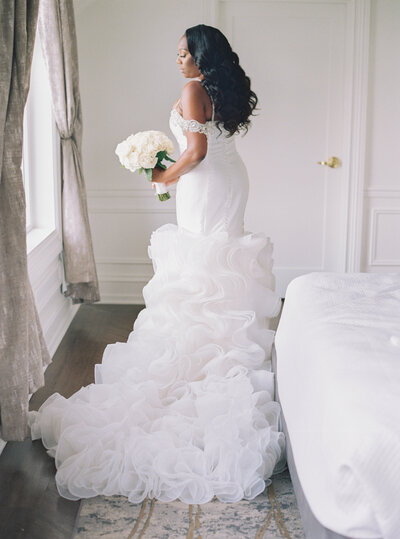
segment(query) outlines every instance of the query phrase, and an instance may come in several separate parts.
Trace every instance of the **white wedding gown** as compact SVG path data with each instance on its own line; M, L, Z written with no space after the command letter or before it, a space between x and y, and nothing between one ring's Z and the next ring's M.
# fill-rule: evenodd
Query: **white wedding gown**
M268 319L278 315L281 300L273 291L272 246L266 235L243 232L243 218L248 192L247 171L235 147L235 137L227 138L224 129L220 136L214 120L204 124L184 120L174 108L169 123L182 151L187 147L184 129L206 133L208 145L207 155L197 167L179 179L176 194L177 225L163 225L152 234L149 252L156 273L143 290L146 308L140 312L127 341L106 346L101 365L96 365L95 383L82 388L67 399L55 392L38 410L29 414L32 439L41 438L50 456L55 458L57 487L62 497L76 499L104 495L124 495L134 504L148 497L167 502L177 499L189 504L209 502L214 496L225 503L259 495L271 481L268 477L284 468L285 460L285 438L279 430L280 404L274 401L274 375L270 368L270 354L274 332L268 328Z

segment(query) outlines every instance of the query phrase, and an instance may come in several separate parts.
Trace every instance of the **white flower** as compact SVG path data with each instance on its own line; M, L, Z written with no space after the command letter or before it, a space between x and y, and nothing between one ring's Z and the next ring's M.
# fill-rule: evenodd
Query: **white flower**
M174 151L174 147L172 142L163 132L151 130L130 135L127 139L118 144L115 151L119 158L121 164L133 172L141 168L154 168L157 163L157 152L164 151L171 155Z
M118 156L120 159L124 157L131 151L132 147L127 140L125 140L117 145L115 152Z
M139 169L141 165L140 165L137 152L130 152L124 159L124 163L123 161L124 166L133 172Z
M157 163L156 151L147 148L138 154L138 159L140 166L146 169L155 167Z

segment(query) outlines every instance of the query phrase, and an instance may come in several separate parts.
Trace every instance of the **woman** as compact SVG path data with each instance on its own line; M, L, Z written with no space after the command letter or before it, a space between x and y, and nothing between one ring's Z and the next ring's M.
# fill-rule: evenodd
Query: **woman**
M284 463L284 434L278 430L280 406L272 400L274 376L269 369L269 356L274 334L267 326L268 319L278 314L281 302L272 289L271 244L263 234L243 233L243 217L248 191L248 181L245 167L235 148L235 133L247 126L257 99L226 38L216 28L200 25L188 29L179 41L177 62L184 77L197 79L187 83L179 100L171 112L170 125L181 149L181 156L167 171L154 171L154 180L168 184L177 182L176 204L178 225L163 225L152 234L149 251L156 273L143 290L146 308L140 312L127 342L106 346L101 365L96 365L95 383L82 388L67 400L56 393L43 404L39 411L30 413L32 439L41 438L57 466L56 483L61 495L69 499L118 494L137 504L147 497L165 501L179 500L191 504L209 502L214 496L225 502L252 499L263 491L273 472L277 473Z

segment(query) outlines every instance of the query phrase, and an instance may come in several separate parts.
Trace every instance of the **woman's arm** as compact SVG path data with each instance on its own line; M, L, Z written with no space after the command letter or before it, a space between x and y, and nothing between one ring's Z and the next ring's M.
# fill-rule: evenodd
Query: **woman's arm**
M186 131L187 143L187 147L176 162L170 166L167 170L153 169L153 181L165 183L167 185L177 182L180 176L187 173L200 163L206 155L207 151L207 137L203 134ZM201 123L206 123L205 91L199 83L192 81L185 85L182 92L181 101L182 110L184 119L194 119Z

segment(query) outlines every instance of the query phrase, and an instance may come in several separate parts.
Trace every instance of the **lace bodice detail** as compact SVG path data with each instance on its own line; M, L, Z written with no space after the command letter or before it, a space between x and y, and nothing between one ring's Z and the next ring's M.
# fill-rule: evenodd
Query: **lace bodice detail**
M181 153L187 148L187 138L184 131L198 132L207 135L208 154L212 148L214 150L218 148L224 152L235 149L235 137L228 137L229 134L222 125L219 129L217 126L217 122L213 120L209 120L204 123L199 122L193 119L184 119L174 107L170 114L170 128L178 142Z
M215 114L215 107L213 99L210 94L210 98L212 106L212 116L211 120L202 123L196 120L192 119L187 120L182 117L178 110L174 107L171 112L171 120L177 125L184 131L196 132L204 134L207 136L213 131L215 130L216 124L214 120ZM177 103L177 105L180 101L180 98Z
M175 121L184 131L197 132L207 135L214 126L216 122L211 120L204 123L201 123L196 120L191 119L185 120L174 107L171 111L171 115Z

